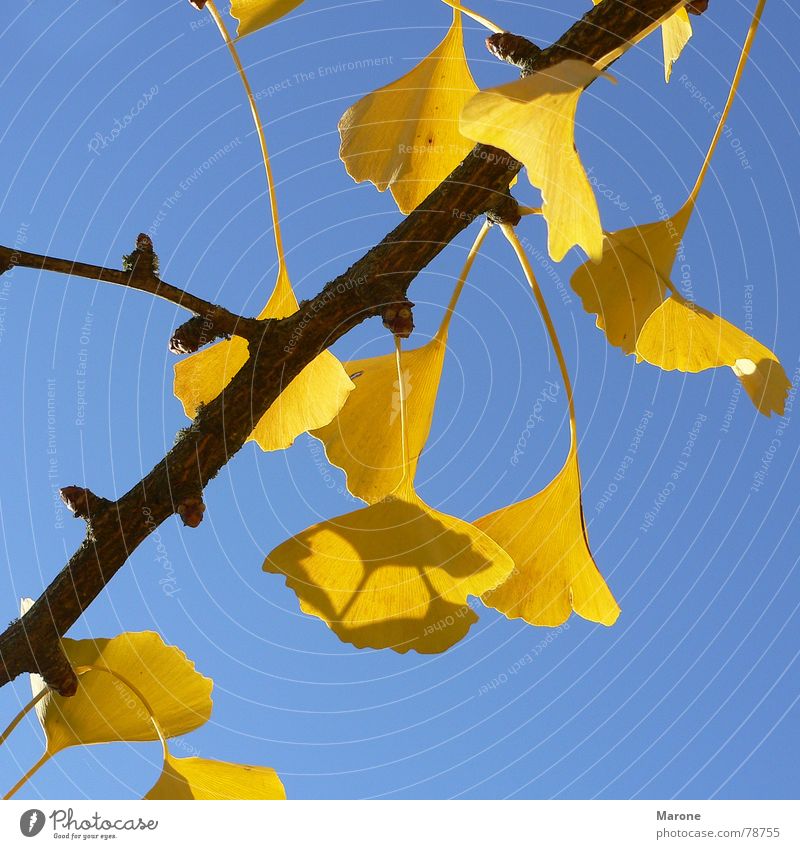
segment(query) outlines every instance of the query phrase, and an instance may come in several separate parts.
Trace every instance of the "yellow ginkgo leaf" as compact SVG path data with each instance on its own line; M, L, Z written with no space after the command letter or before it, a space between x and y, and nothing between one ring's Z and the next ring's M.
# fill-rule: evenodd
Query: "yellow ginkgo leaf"
M775 354L752 337L719 316L699 307L674 292L650 317L639 335L636 346L636 353L646 361L663 369L694 373L713 368L728 366L735 372L757 409L768 417L772 412L783 413L786 395L791 384Z
M481 597L484 603L511 618L521 618L532 625L555 626L562 624L574 611L584 618L610 626L618 619L619 607L596 566L589 547L582 502L582 492L577 450L577 425L571 384L565 359L550 314L526 253L512 227L502 224L502 229L513 248L535 296L554 348L568 397L570 429L570 446L565 464L548 486L534 496L496 511L473 523L507 551L514 562L514 568L507 580Z
M594 562L587 539L581 499L581 485L577 453L573 444L563 468L544 490L530 498L499 510L473 523L507 551L514 561L516 569L505 582L482 597L484 603L511 618L521 618L530 624L540 626L557 626L566 621L573 610L583 618L610 626L618 619L620 609Z
M151 632L127 632L110 639L62 640L63 649L71 665L78 670L82 667L102 667L79 674L77 694L67 698L50 691L35 707L46 736L46 752L50 756L70 746L123 741L146 741L159 739L149 711L168 737L177 736L193 731L209 719L212 707L211 694L213 682L196 671L193 663L176 647L166 645L158 634ZM34 696L46 685L38 675L31 675ZM148 701L149 709L142 703L139 693ZM135 692L124 681L134 686Z
M593 260L601 259L603 238L597 202L575 146L574 137L576 112L579 99L586 86L603 72L584 61L566 60L552 67L516 81L480 92L467 103L461 115L461 132L470 139L505 150L525 165L530 182L542 191L542 212L548 224L548 250L553 260L560 261L573 245L580 245Z
M284 800L286 795L282 782L274 770L266 767L242 765L194 757L178 758L166 753L162 773L158 781L143 798L149 800Z
M325 621L339 638L360 648L390 648L402 654L412 649L422 653L441 653L463 637L477 618L467 603L468 596L478 596L504 581L514 566L509 556L476 527L429 507L415 492L409 451L408 416L405 381L398 380L397 406L402 438L397 446L402 478L392 495L368 507L316 525L282 543L266 557L264 571L285 575L287 585L298 596L302 610ZM395 374L398 378L404 370L399 341L396 337Z
M389 188L400 210L405 214L416 208L449 174L464 158L473 145L459 133L458 120L462 107L478 90L469 70L464 51L460 12L454 11L453 22L443 41L417 66L398 80L367 95L347 110L338 124L341 138L340 156L347 171L356 182L371 181L381 192Z
M310 363L303 370L283 391L257 424L248 440L255 440L264 451L286 449L301 433L326 425L337 415L353 386L341 364L330 352L324 351ZM247 359L247 341L238 337L233 337L193 354L175 365L174 393L182 403L187 416L193 418L201 404L209 403L220 394ZM283 318L297 311L298 305L287 274L281 265L275 289L259 318Z
M390 648L402 654L412 649L421 653L441 653L462 638L478 618L467 603L468 596L479 596L503 581L514 567L508 555L480 531L465 522L426 506L406 481L397 494L371 506L316 525L284 542L267 556L263 570L286 576L286 583L298 596L302 610L325 621L340 639L361 648Z
M652 312L659 307L666 295L673 265L691 214L691 208L686 206L673 218L666 221L659 221L606 234L600 264L586 262L574 272L571 283L587 312L596 314L598 327L604 330L610 344L619 347L627 354L634 353L637 337Z
M682 8L669 17L662 25L662 31L665 77L666 82L670 81L673 64L679 57L692 35L692 28L686 8Z
M403 435L400 401L401 396L395 354L347 362L345 369L355 384L355 388L337 417L328 425L312 434L323 442L328 460L346 472L348 491L369 503L376 503L396 491L404 475L402 460ZM419 348L403 352L403 394L407 407L409 474L414 478L418 461L430 431L446 350L450 321L468 275L489 228L486 222L481 228L469 252L440 326L432 340Z
M683 49L692 35L692 28L687 11L682 8L665 18L661 24L664 59L665 79L669 83L673 64L679 57ZM594 5L598 5L602 0L593 0Z
M237 29L237 36L242 37L252 33L278 20L302 4L303 0L232 0L230 10L231 16L239 21Z
M328 461L346 471L348 491L372 505L396 490L404 474L401 458L402 435L399 408L399 389L394 354L347 362L343 365L356 386L338 416L327 426L311 433L323 442ZM445 342L436 337L420 348L403 352L403 387L408 399L409 423L409 451L412 476L416 471L416 466L430 430L446 349Z

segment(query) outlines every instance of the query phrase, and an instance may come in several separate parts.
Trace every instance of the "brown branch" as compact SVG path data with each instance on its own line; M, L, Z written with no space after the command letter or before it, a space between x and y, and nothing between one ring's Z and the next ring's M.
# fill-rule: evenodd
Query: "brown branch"
M149 237L140 234L136 249L126 258L130 265L130 269L120 270L13 249L0 245L0 274L16 266L51 271L71 276L96 280L145 292L175 304L195 314L202 321L205 331L202 340L203 345L225 335L237 335L246 338L260 337L263 332L263 323L253 318L243 318L223 308L161 280L153 263L157 262ZM199 344L192 348L182 344L181 334L177 331L170 344L175 353L187 353L198 348Z
M158 525L193 499L243 445L254 426L286 386L317 355L367 317L380 315L385 305L403 302L412 279L456 236L475 219L498 208L502 218L508 218L508 186L521 165L501 150L478 144L451 175L420 206L344 274L327 284L314 299L302 303L297 313L279 321L259 322L259 335L249 338L250 357L218 398L201 409L194 422L153 470L117 501L96 501L91 514L91 533L31 609L0 636L0 685L27 671L39 671L55 687L62 667L58 642L138 546ZM622 0L605 0L566 32L558 42L533 56L527 71L542 70L566 58L582 57L594 62L627 44L670 11L684 5L683 0L639 0L635 6ZM18 252L30 265L141 288L131 274ZM207 304L160 282L154 293L201 313Z

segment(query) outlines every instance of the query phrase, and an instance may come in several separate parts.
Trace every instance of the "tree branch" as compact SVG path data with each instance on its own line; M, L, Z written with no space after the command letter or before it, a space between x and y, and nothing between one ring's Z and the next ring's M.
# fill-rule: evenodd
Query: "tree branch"
M114 502L96 498L86 539L32 608L0 636L0 686L23 672L38 671L56 690L64 667L58 641L125 562L133 550L170 515L184 509L242 446L256 424L286 386L313 358L366 318L380 314L383 306L404 301L412 279L456 236L475 219L500 207L502 217L508 217L508 185L521 166L504 151L479 144L437 189L374 248L287 319L258 323L258 334L249 337L249 358L219 397L201 409L192 424L155 468L129 491ZM684 5L684 0L640 0L634 5L618 0L604 0L551 46L532 55L523 71L530 73L578 56L594 62L633 41L664 15ZM149 291L201 314L207 308L220 309L165 284L140 280L131 274L16 251L15 263L80 275ZM242 319L222 311L231 333L236 333ZM0 263L9 259L8 249L2 249Z
M202 345L222 336L238 335L247 338L260 337L263 331L263 322L253 318L243 318L221 307L178 288L160 279L157 273L157 259L149 238L141 233L137 240L137 246L126 259L130 265L128 269L120 270L13 249L0 245L0 274L16 266L56 272L67 275L101 281L145 292L175 304L193 313L202 320L206 331ZM169 345L175 353L188 353L200 346L183 345L182 333L176 332Z

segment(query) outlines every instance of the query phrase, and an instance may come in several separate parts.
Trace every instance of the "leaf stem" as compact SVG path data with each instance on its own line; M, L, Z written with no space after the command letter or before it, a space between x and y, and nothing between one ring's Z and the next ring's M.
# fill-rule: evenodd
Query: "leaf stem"
M260 145L266 176L272 226L278 259L279 269L285 272L285 257L278 210L276 192L264 130L253 93L246 73L242 64L235 45L228 32L223 19L213 3L209 0L206 6L215 22L235 64L239 76L245 90ZM278 278L280 280L285 276L279 273Z
M489 222L485 221L471 246L441 323L434 338L443 344L446 340L452 316L470 271L491 226Z
M38 694L33 697L19 712L12 720L0 736L0 745L2 745L25 716L50 690L46 687L43 687Z
M7 793L3 798L4 801L11 799L15 794L52 756L52 753L46 750L41 757L37 761L19 780Z
M738 89L743 72L748 60L753 41L759 26L766 0L758 0L734 75L728 96L716 129L693 188L684 206L693 206L697 198L710 165L713 155L727 123L727 119Z
M79 676L91 671L102 672L109 674L131 690L135 696L139 699L147 712L151 722L161 743L165 761L168 755L168 751L165 732L156 718L153 710L149 702L139 689L130 681L130 680L106 666L86 664L75 668L75 672Z
M398 385L401 432L401 457L403 474L400 486L406 491L410 491L413 487L410 472L409 444L407 426L406 391L402 363L402 339L395 334L395 355Z
M550 337L557 359L567 394L569 411L570 427L570 451L576 450L577 444L577 437L576 418L572 386L563 352L545 300L526 253L513 227L507 224L501 224L501 229L514 250L527 280L532 289Z

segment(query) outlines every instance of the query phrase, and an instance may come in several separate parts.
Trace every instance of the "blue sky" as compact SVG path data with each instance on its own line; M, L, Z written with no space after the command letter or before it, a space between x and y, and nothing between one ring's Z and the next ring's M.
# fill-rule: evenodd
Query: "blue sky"
M266 455L248 444L207 489L205 521L194 531L171 519L137 551L70 636L156 629L216 681L213 720L175 746L176 753L275 766L292 797L796 798L798 594L797 464L800 422L758 416L729 369L692 376L657 371L610 348L568 285L578 254L551 268L535 262L575 383L586 516L595 557L623 609L611 630L573 617L563 629L534 629L485 609L465 640L440 657L357 650L342 643L318 620L300 615L294 594L260 568L264 555L291 533L354 508L341 478L305 435L286 453ZM26 3L3 22L0 242L117 267L140 231L153 231L164 279L246 314L261 309L275 278L275 258L258 147L240 85L210 19L183 2L81 0L50 9ZM142 294L19 268L0 279L0 352L2 359L0 600L5 621L14 617L20 595L38 595L80 542L84 529L57 502L57 487L78 482L109 498L125 491L158 461L186 421L171 389L173 358L165 344L186 313ZM291 276L300 297L311 296L400 220L390 196L351 181L338 159L337 119L359 96L402 75L440 40L451 15L435 0L342 3L308 0L299 12L239 45L267 126ZM696 301L748 330L777 352L796 387L800 379L797 269L798 69L790 48L800 35L797 13L786 0L770 0L737 101L685 241ZM469 520L537 491L559 467L568 443L564 392L526 435L536 398L559 371L528 288L499 233L490 233L455 316L433 430L416 481L426 501ZM666 87L657 34L614 65L617 86L601 80L581 99L576 142L602 193L600 208L607 230L656 219L659 197L674 212L693 181L725 98L754 2L713 2ZM144 793L161 765L158 744L117 745L61 753L20 794L32 798L128 798ZM474 0L480 12L544 45L557 37L589 4L578 0L539 3ZM412 286L420 342L434 332L474 233L472 227L422 273ZM35 722L25 722L0 750L0 785L11 786L42 748ZM392 339L372 320L335 345L340 358L388 352ZM482 49L483 29L466 22L467 50L480 86L514 78ZM29 698L27 680L0 689L0 726ZM544 258L544 223L525 219L519 233ZM667 497L659 497L689 442L691 458ZM516 194L534 204L538 194L522 179Z

